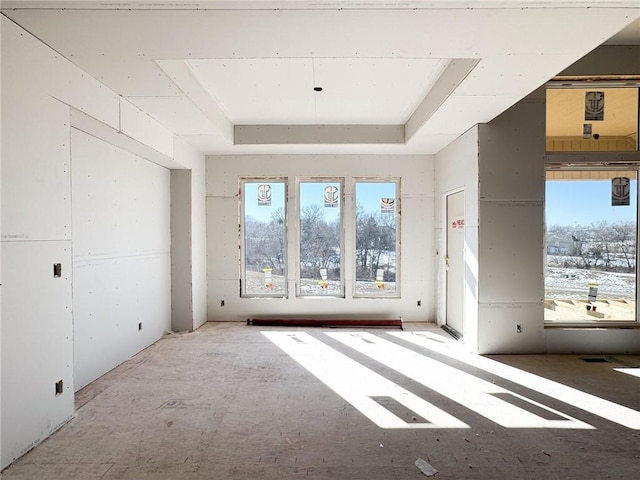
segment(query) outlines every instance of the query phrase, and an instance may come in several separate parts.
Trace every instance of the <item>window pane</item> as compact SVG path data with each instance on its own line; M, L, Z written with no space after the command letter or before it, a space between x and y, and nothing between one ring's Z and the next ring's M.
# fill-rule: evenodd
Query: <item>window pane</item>
M342 243L341 232L342 188L341 183L334 181L320 181L314 182L308 181L299 183L300 258L299 285L299 294L304 295L335 296L343 296L343 292L341 272L341 249Z
M636 321L637 171L548 171L546 185L546 261L545 286L545 320L553 322L601 322L627 320Z
M550 88L546 90L546 150L558 152L567 151L636 151L638 138L638 88L600 88L595 85L589 89L575 88Z
M245 181L243 185L244 236L243 277L243 294L247 295L268 296L277 296L281 297L286 295L286 244L285 183L281 181L266 181Z
M356 275L355 296L372 297L397 295L396 278L397 244L397 182L359 182L355 184L356 206Z

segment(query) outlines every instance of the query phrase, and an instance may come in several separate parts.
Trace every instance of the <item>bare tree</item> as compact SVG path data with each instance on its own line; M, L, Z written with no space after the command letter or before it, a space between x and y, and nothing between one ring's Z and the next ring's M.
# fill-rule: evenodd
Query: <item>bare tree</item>
M611 226L612 234L612 240L616 245L618 250L622 255L625 260L629 272L634 272L636 268L637 235L637 231L633 222L620 222Z
M635 272L636 265L637 232L634 222L627 221L612 223L603 221L587 226L578 225L572 226L563 226L553 225L547 229L547 238L564 239L572 245L569 255L555 256L549 259L550 265L555 264L568 268L579 268L606 271L618 271Z
M247 217L244 224L245 238L245 264L247 269L256 271L260 271L265 268L271 268L273 273L279 275L284 274L285 258L285 226L284 211L281 207L273 213L269 221L260 221L252 217Z
M392 214L367 213L359 204L357 208L356 229L356 255L358 263L357 276L358 280L374 280L378 269L382 267L380 261L383 255L390 256L395 255L396 245L396 217Z
M302 209L300 217L300 262L301 276L307 278L317 278L320 268L327 268L329 275L333 272L339 277L340 251L340 221L329 222L325 221L325 214L322 206L317 204L311 204Z

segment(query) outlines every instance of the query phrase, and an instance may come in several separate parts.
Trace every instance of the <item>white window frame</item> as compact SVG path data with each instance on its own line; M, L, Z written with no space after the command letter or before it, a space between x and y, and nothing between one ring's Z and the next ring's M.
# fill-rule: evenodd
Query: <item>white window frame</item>
M240 195L239 202L239 229L240 257L239 261L240 269L240 296L243 298L288 298L289 294L288 289L288 272L289 266L288 249L289 251L288 242L289 232L288 207L289 189L288 178L284 177L241 177L239 180L239 189ZM246 258L246 254L245 221L246 217L245 206L245 183L279 183L284 185L284 223L283 227L284 241L284 250L283 254L284 262L284 292L265 293L252 293L247 291Z
M296 290L296 297L301 298L317 299L326 298L345 298L345 229L344 225L345 221L345 177L297 177L295 181L296 196L295 209L295 221L291 222L292 230L290 234L294 237L290 240L297 245L295 252ZM340 212L339 217L340 225L339 229L340 235L339 249L340 247L340 291L336 294L327 294L315 295L307 293L302 293L301 284L302 280L301 273L301 256L300 251L302 246L301 241L301 199L300 188L302 183L336 183L340 185Z
M636 162L630 163L619 161L612 152L587 152L580 158L574 155L575 160L571 162L566 161L567 153L559 152L554 152L554 154L545 156L545 172L557 170L566 171L585 171L600 170L613 171L617 170L624 171L636 171L637 190L636 195L636 288L635 296L636 302L635 320L627 320L609 321L597 323L597 328L612 328L627 327L640 324L640 268L638 268L637 260L640 253L640 233L638 229L640 225L640 163ZM586 321L552 321L544 320L545 328L567 327L594 328L594 323ZM544 266L546 276L546 216L543 246L544 252ZM596 158L603 161L597 163ZM546 188L545 190L545 206L546 204ZM564 157L565 162L561 161Z
M366 299L380 299L401 298L401 290L401 254L400 250L401 242L401 178L397 177L354 177L352 182L353 204L353 252L350 252L353 256L352 262L354 279L352 291L353 298ZM357 278L357 255L356 251L357 239L357 207L358 203L357 192L357 183L395 183L395 213L396 228L395 251L395 285L396 289L394 295L369 294L371 295L358 294L356 290Z

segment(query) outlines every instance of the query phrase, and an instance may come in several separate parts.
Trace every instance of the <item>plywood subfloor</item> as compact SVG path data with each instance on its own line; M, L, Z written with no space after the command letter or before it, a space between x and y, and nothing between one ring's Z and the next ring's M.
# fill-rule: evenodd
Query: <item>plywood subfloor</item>
M207 324L195 333L168 336L78 393L77 417L2 473L3 480L45 479L50 480L127 480L138 479L171 480L323 479L330 480L419 480L427 477L414 464L419 457L438 470L436 479L548 480L637 479L640 468L640 431L624 426L488 372L400 340L387 331L371 330L370 334L482 380L521 395L589 424L592 429L528 428L507 428L460 404L473 397L472 385L455 401L336 341L321 329L292 329L251 327L238 323ZM378 426L260 332L303 332L333 350L466 423L470 428L426 429L385 429ZM490 358L640 411L640 378L613 370L640 367L640 356L606 357L603 362L588 363L573 355L521 355ZM441 336L441 331L432 326L420 326L427 332ZM405 411L395 412L409 423L413 420Z

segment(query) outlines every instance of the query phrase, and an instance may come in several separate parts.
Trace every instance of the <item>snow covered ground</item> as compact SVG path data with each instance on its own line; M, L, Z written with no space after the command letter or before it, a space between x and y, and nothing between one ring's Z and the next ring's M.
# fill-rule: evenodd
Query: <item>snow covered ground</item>
M271 275L272 288L265 286L265 275L261 272L247 271L245 290L247 294L256 295L275 295L280 294L284 295L285 291L285 278L280 275ZM318 279L301 279L300 294L311 296L338 296L342 295L339 281L328 280L327 288L323 288ZM395 282L384 282L384 288L380 287L374 282L370 282L356 281L355 295L359 296L392 297L396 296L396 286Z
M590 284L597 284L598 290L598 299L624 299L635 300L635 274L596 271L572 268L547 267L545 282L546 298L559 299L568 299L587 300Z
M587 300L591 284L597 284L598 290L598 299L610 299L635 300L635 274L596 271L573 268L547 267L545 281L545 299ZM265 275L261 272L247 271L245 290L248 294L259 295L285 294L285 277L279 275L272 275L272 288L265 287ZM330 280L326 289L319 283L319 279L302 279L300 290L301 295L318 296L332 296L341 295L339 282ZM384 288L380 288L375 282L356 281L355 296L392 297L397 295L395 282L386 282Z

